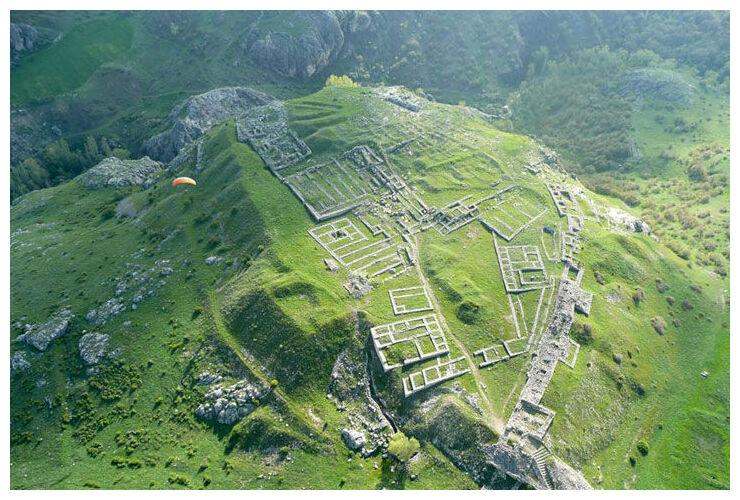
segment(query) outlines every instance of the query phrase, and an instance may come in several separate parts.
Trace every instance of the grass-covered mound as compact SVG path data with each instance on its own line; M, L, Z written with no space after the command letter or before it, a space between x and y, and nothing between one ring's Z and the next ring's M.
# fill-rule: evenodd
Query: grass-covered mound
M74 315L65 334L52 341L46 352L12 341L10 354L23 356L30 365L11 374L11 485L15 488L75 488L94 484L109 488L183 487L274 488L476 487L462 471L483 470L477 445L496 441L523 385L529 360L523 355L480 370L404 399L400 383L410 368L384 374L368 348L374 389L402 430L420 441L421 451L408 467L419 478L412 480L377 455L365 459L347 450L339 437L348 420L326 396L336 358L348 347L368 346L368 327L394 321L387 290L416 284L412 275L381 282L362 299L352 299L343 287L348 271L328 272L322 260L327 254L307 233L315 225L300 202L270 173L250 146L237 142L234 123L224 123L205 136L203 170L196 173L195 154L179 172L165 172L152 187L88 189L76 181L25 195L11 208L11 342L28 323L39 324L66 308ZM579 317L573 335L584 340L574 371L559 366L543 403L557 412L551 431L555 454L579 467L596 487L724 487L728 481L728 314L724 292L728 282L689 265L649 235L614 234L589 221L583 231L584 288L595 295L590 318ZM433 148L417 147L388 156L408 184L428 183L419 193L439 206L469 194L484 196L495 182L518 182L528 203L550 209L538 222L517 236L516 244L545 245L542 227L560 224L545 186L525 168L540 154L540 146L523 136L501 132L469 108L428 104L452 139ZM418 235L419 263L450 329L450 356L463 358L495 341L513 339L516 334L490 234L477 222L444 237L433 230ZM371 95L371 88L332 88L289 103L290 122L316 150L317 162L365 140L379 151L393 145L393 134L410 125L406 112ZM233 427L199 421L194 414L209 387L198 382L205 371L224 373L224 386L239 380L256 381L271 389L254 413ZM85 329L110 335L110 353L93 369L80 359L79 342ZM95 327L84 316L118 301L126 306ZM195 176L198 187L171 188L173 175ZM358 116L386 117L384 128L367 128ZM530 322L538 301L525 295L521 305ZM560 276L562 264L547 260L547 275ZM659 316L666 323L661 336L650 322ZM266 458L275 447L291 460ZM142 300L134 301L139 286L146 288ZM432 137L420 119L420 132ZM480 486L489 476L475 475ZM700 465L685 473L688 462ZM600 483L596 466L605 473Z

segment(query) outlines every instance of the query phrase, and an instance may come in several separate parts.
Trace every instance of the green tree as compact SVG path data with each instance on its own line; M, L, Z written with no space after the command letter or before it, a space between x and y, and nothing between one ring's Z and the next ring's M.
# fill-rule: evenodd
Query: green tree
M90 164L94 164L99 162L101 158L97 143L94 137L90 136L87 136L85 141L84 150L84 155Z
M325 83L325 87L333 86L356 87L360 87L360 85L352 80L349 76L345 75L339 76L331 74L326 80Z
M130 157L130 153L127 149L123 148L114 148L111 154L116 157L122 160L129 159Z
M106 138L104 136L101 140L101 147L103 155L103 156L107 158L113 156L113 154L110 146Z
M30 191L41 188L48 187L51 181L48 171L40 165L36 159L32 158L27 158L20 164L11 168L10 175L11 200Z
M420 444L416 438L408 438L404 433L399 431L392 436L388 446L388 452L401 463L405 465L412 456L418 452L420 448Z

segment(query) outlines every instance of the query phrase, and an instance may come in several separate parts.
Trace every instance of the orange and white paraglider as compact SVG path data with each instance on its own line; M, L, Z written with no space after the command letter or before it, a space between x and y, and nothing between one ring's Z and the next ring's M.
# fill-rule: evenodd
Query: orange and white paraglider
M172 182L172 187L174 187L177 185L182 184L186 184L197 185L196 181L191 178L187 177L177 177L179 178L175 178Z

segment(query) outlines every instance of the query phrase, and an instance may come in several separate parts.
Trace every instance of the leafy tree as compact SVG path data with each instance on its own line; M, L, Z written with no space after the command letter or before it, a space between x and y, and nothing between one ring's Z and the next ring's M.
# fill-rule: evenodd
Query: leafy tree
M116 157L122 160L129 159L130 157L130 151L124 148L114 148L111 154Z
M405 465L411 457L418 452L420 448L420 444L416 438L408 438L404 433L399 431L392 436L388 446L388 452L400 462Z
M326 87L333 86L356 87L360 87L359 83L354 82L350 77L346 75L339 76L331 74L326 80L325 85Z
M85 140L84 151L84 155L87 160L90 164L94 164L99 162L101 158L99 150L95 138L91 136L87 136Z
M19 165L11 168L10 175L11 200L33 190L50 186L51 181L48 171L40 165L36 159L32 158L28 158Z
M103 156L107 158L113 156L113 154L110 146L106 138L104 136L101 140L101 147L103 155Z

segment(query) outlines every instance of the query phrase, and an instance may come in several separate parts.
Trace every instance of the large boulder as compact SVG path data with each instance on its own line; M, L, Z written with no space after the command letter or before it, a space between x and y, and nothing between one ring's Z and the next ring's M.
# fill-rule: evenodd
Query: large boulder
M212 387L204 397L205 401L197 407L195 414L200 420L214 421L224 425L234 424L255 410L256 406L254 403L260 399L266 394L266 390L251 384L246 381L240 381L233 385L224 388L220 384Z
M256 40L246 39L242 44L252 61L283 76L304 80L310 78L322 70L337 58L345 42L345 38L339 17L336 13L327 11L305 11L294 13L282 21L277 27L265 32Z
M139 185L147 187L155 183L159 174L162 170L162 164L145 156L137 160L124 160L114 157L108 157L76 178L90 189L98 189L106 187L113 187Z
M23 342L41 351L45 351L53 340L62 336L68 332L69 326L74 316L69 309L62 309L56 313L46 322L40 325L26 324L24 333L16 337L16 341Z
M642 220L623 210L613 207L609 207L606 214L607 218L614 224L630 232L650 234L651 230L650 226Z
M96 327L102 325L125 310L126 306L119 297L113 297L97 308L91 310L86 314L85 319Z
M196 140L213 127L231 117L239 116L250 109L276 101L273 97L250 88L238 87L227 87L212 90L203 94L192 96L173 108L169 116L171 126L168 130L152 137L143 143L141 153L164 162L170 162L185 147Z
M364 433L360 431L351 429L343 429L341 436L343 441L347 448L353 451L358 451L362 449L366 443L366 439Z

